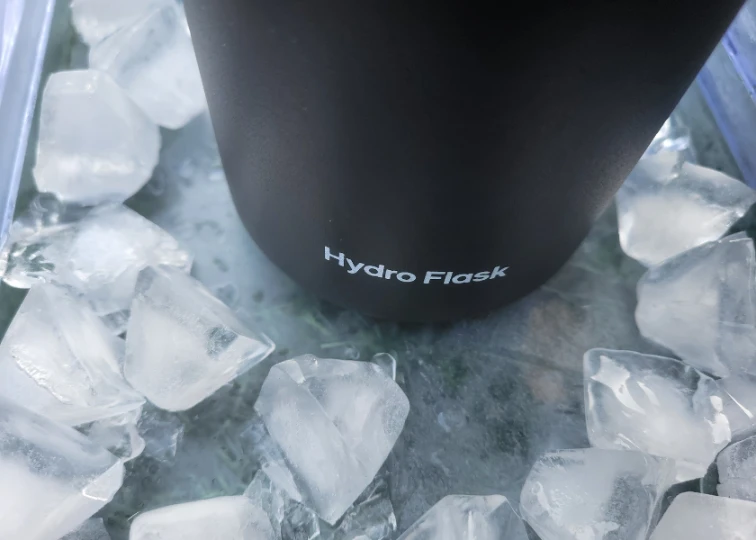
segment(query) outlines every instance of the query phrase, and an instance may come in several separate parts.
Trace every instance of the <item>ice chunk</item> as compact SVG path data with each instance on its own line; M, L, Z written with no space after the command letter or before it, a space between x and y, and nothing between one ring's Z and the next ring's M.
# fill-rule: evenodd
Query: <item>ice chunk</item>
M179 270L165 267L144 269L139 276L127 333L124 373L129 383L157 406L167 410L177 411L191 408L243 372L260 362L272 352L274 347L269 338L260 332L246 328L228 307L215 298L197 281Z
M744 540L756 538L756 503L736 500L689 492L677 496L653 533L650 540Z
M207 540L213 538L228 540L274 540L275 537L270 522L262 509L255 505L250 498L243 496L231 496L192 502L165 507L139 514L133 522L130 532L130 540Z
M356 540L360 534L368 540L390 540L394 538L397 526L396 518L389 494L388 485L385 475L379 474L347 511L334 530L329 530L320 536L332 540Z
M91 211L78 220L58 225L54 224L38 229L28 226L30 219L23 217L13 225L7 246L0 260L0 269L6 282L14 287L27 288L36 282L47 281L64 285L80 293L99 315L113 319L113 315L127 311L130 307L139 271L150 265L169 265L189 272L192 261L191 256L181 248L173 237L135 212L122 205L107 205Z
M311 540L321 536L320 523L318 518L313 511L293 500L273 483L264 472L259 470L243 494L250 498L256 505L264 510L270 521L277 539L290 540Z
M33 174L39 191L52 193L62 200L93 204L105 201L121 202L133 195L148 181L158 161L160 144L159 130L124 92L107 74L92 70L59 72L51 75L45 87L42 98L36 165Z
M93 519L88 520L78 529L62 538L61 540L112 540L106 529L102 519Z
M717 171L689 163L674 168L674 154L664 153L640 161L616 195L620 240L623 250L630 256L647 266L654 266L667 259L699 245L719 239L756 201L756 192L740 181ZM673 167L659 166L665 162Z
M719 388L719 392L724 400L724 412L729 422L733 435L752 429L756 424L756 376L749 374L743 373L738 375L718 380L716 384Z
M717 458L718 479L719 483L717 490L719 495L748 500L756 501L756 436L752 436L733 444L721 452Z
M643 336L673 351L685 362L705 372L723 377L751 367L756 356L756 306L754 302L754 269L756 258L752 241L742 232L717 241L699 246L649 270L638 283L638 304L635 315L638 326Z
M485 496L474 496L452 495L442 499L427 512L402 535L398 540L529 540L524 525L505 497L499 495Z
M11 402L0 398L0 503L3 509L3 518L0 522L0 539L55 540L77 528L108 502L120 487L123 479L123 465L114 456L74 430L26 410Z
M143 453L146 445L137 428L137 423L141 414L141 407L133 411L96 421L77 428L80 432L84 434L91 440L106 449L125 462L134 459Z
M92 47L89 58L90 67L109 73L155 123L171 129L181 128L206 108L206 103L201 79L187 23L179 5L171 5L153 12L133 25L123 28Z
M657 133L643 156L647 157L664 152L676 152L690 154L691 160L695 161L689 129L675 118L668 118Z
M315 358L308 355L281 363L273 367L264 383L255 407L281 456L271 456L263 466L270 477L294 499L315 510L321 518L332 524L336 522L372 480L389 454L402 429L409 410L407 397L382 369L372 363Z
M33 411L71 426L75 426L135 410L144 403L144 399L126 384L120 373L115 338L89 308L55 285L43 284L31 289L21 305L0 346L0 396L10 399Z
M151 12L166 6L174 4L176 0L131 0L125 1L103 0L72 0L71 7L73 23L83 42L91 46L97 44L103 39L122 28L133 24Z
M677 360L663 357L624 351L593 349L586 353L584 359L585 393L585 406L588 434L592 445L599 448L636 450L646 453L676 460L679 481L702 477L717 454L730 440L731 435L728 422L722 411L723 403L714 380Z
M674 482L675 468L672 460L650 456L636 452L596 449L581 449L547 453L538 460L525 481L521 496L521 514L542 540L645 540L648 532L655 521L657 505L665 491Z

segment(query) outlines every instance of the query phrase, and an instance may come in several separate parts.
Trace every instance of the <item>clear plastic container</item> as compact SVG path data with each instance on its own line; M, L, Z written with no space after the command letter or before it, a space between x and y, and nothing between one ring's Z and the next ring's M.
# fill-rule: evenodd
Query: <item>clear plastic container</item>
M733 24L724 40L723 44L731 59L733 66L742 79L751 95L756 95L756 1L750 0L745 6Z
M4 241L12 218L29 135L32 123L41 74L55 7L55 0L3 0L0 4L0 246Z
M742 173L744 180L752 187L756 187L756 103L751 92L740 76L739 72L724 46L720 45L700 73L698 80L701 90L732 153Z

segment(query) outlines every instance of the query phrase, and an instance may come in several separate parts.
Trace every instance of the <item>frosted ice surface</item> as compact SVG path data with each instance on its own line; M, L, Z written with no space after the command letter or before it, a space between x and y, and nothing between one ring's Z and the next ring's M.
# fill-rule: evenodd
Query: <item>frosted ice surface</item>
M10 399L38 413L71 426L78 425L114 416L137 409L144 403L144 399L127 384L120 374L117 340L91 310L60 287L49 284L42 284L31 288L10 325L0 346L0 396Z
M754 269L756 261L753 243L743 232L706 244L681 254L649 270L638 283L638 303L635 315L639 330L643 336L673 351L685 362L705 372L722 377L750 368L756 358L756 305L754 301Z
M294 499L315 510L321 518L333 525L369 484L389 454L402 429L409 410L407 397L382 369L372 363L324 359L308 355L281 363L273 367L265 381L255 407L282 456L271 457L264 465L269 476Z
M42 97L36 164L33 173L39 191L52 193L64 201L92 204L106 201L121 202L133 195L147 182L158 162L161 136L157 127L107 74L92 70L55 72L47 81Z
M74 430L26 410L11 402L0 398L0 504L3 509L3 518L0 522L0 539L55 540L74 530L110 501L121 485L123 477L123 465L114 456Z
M529 540L523 523L505 497L499 495L483 496L450 495L442 499L427 512L404 533L398 540Z
M130 540L208 540L212 539L233 540L275 540L274 532L264 511L246 496L230 496L192 502L165 507L139 514L133 522L130 531Z
M695 493L682 493L676 497L651 536L651 540L747 540L756 538L756 503L743 501Z
M14 287L27 288L37 281L48 281L64 285L80 293L101 316L112 319L112 315L127 312L131 304L138 275L141 270L150 265L168 265L189 272L192 262L191 256L181 248L173 237L137 213L122 205L105 205L89 212L80 219L58 225L54 224L36 229L28 226L25 216L13 225L8 243L0 260L0 269L6 282Z
M547 453L536 462L526 480L521 493L521 515L543 540L644 540L655 519L657 505L667 488L674 482L675 470L674 461L635 452L597 449L580 449Z
M155 11L135 24L123 28L91 48L89 59L91 67L108 73L118 83L155 123L171 129L178 129L207 108L201 79L187 23L180 7L173 5Z
M636 450L653 455L675 459L677 466L677 480L682 481L702 477L717 454L730 440L731 435L727 419L723 413L723 404L714 380L677 360L627 351L592 349L585 354L584 361L586 422L591 445L599 448Z
M79 528L75 531L63 537L61 540L112 540L105 527L102 519L93 519L88 520Z
M273 343L264 334L243 325L230 309L214 297L201 283L177 269L149 267L140 272L127 333L124 373L129 383L158 407L173 411L185 410L197 404L242 373L267 357L274 349Z
M717 465L719 484L717 488L719 495L749 500L756 501L756 436L752 436L731 445L719 454L716 461Z
M91 46L94 45L123 27L132 25L151 12L166 6L175 4L175 0L130 0L126 1L110 0L72 0L71 7L73 23L83 42Z
M678 168L674 162L675 154L663 153L642 159L616 195L620 241L624 251L630 256L647 266L652 266L692 248L722 237L756 200L756 192L740 181L717 171L685 162Z

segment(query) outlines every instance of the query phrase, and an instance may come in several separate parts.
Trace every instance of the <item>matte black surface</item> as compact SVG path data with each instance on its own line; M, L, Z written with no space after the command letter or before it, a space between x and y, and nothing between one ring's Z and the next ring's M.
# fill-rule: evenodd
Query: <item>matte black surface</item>
M336 302L376 316L406 320L443 320L482 313L526 294L551 276L569 257L689 85L743 3L739 0L674 0L592 1L517 3L506 17L501 3L376 0L185 0L219 145L237 208L253 238L275 263L303 285ZM413 283L354 274L324 258L325 245L354 261L418 275ZM507 277L459 285L421 284L426 271L481 272L508 266Z

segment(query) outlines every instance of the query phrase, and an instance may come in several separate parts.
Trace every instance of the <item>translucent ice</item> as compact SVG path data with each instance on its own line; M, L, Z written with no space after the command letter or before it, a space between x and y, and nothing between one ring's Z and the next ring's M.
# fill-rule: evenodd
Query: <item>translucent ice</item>
M661 497L674 480L675 470L673 461L636 452L596 449L560 451L546 454L537 461L526 480L521 493L521 514L543 540L644 540L656 517L656 509Z
M706 244L679 255L648 271L638 283L638 304L635 315L638 326L643 336L673 351L685 362L705 372L724 377L750 367L756 357L756 305L754 295L754 268L756 261L753 243L743 232Z
M135 193L146 183L158 161L160 134L157 128L107 74L92 70L59 72L51 75L44 89L40 117L39 138L34 176L39 191L53 193L62 200L86 203L99 203L105 201L121 202Z
M19 309L0 345L0 396L10 399L38 413L71 426L78 425L113 416L138 409L145 400L126 384L120 373L116 339L95 314L86 306L55 285L43 284L31 288Z
M79 528L75 531L65 536L60 540L112 540L106 529L102 519L89 519Z
M74 530L106 504L120 487L123 479L123 465L115 457L74 430L31 412L0 398L0 503L3 517L0 521L0 539L55 540Z
M140 272L127 333L124 373L129 383L158 407L173 411L188 409L206 398L240 374L265 359L274 349L272 342L262 333L245 327L228 307L212 296L206 288L196 280L177 269L164 267L146 269Z
M155 11L135 24L123 28L91 48L89 59L91 67L108 73L131 97L155 123L171 129L181 128L206 107L205 97L188 27L182 11L178 5L174 4Z
M676 497L651 536L651 540L746 540L756 538L756 503L711 496L697 493L682 493Z
M620 240L623 250L629 255L647 266L652 266L692 248L720 238L741 217L756 200L756 192L740 181L717 171L689 163L685 163L678 167L674 161L674 154L664 153L642 159L616 195Z
M80 293L100 315L113 321L113 315L129 310L139 272L148 265L167 265L189 271L192 261L190 255L180 247L173 237L135 212L122 205L107 205L93 210L77 220L38 228L30 227L25 215L13 225L7 246L0 259L0 272L4 273L4 280L12 286L26 288L39 281L47 281L64 285Z
M632 352L601 349L593 349L586 353L584 359L585 391L585 406L588 434L592 445L599 448L636 450L646 453L676 460L679 481L702 477L717 454L730 440L731 435L728 422L722 411L723 403L714 380L677 360Z
M371 362L377 365L384 370L387 374L392 380L396 380L397 364L396 358L392 354L386 353L379 353L372 356Z
M231 496L192 502L165 507L139 514L133 522L130 532L130 540L207 540L211 539L234 540L274 540L275 536L268 518L263 510L254 504L250 498L243 496Z
M138 432L145 442L144 454L156 460L166 462L174 459L183 436L184 427L176 415L147 404L144 408L137 424Z
M390 540L394 538L397 526L396 518L389 494L388 485L385 475L379 474L347 511L335 529L322 532L320 537L332 540L355 540L359 534L364 535L367 540Z
M717 458L717 465L719 485L717 489L720 495L756 501L756 436L752 436L730 446L721 452Z
M303 356L274 366L265 381L255 407L281 455L270 457L264 465L267 474L294 499L315 510L321 518L332 524L336 522L372 480L389 454L402 429L409 410L407 397L382 369L372 363L323 359L310 356Z
M724 412L728 420L733 434L744 432L750 430L756 426L756 376L749 374L744 373L718 380L716 384L719 388L719 392L724 401Z
M72 17L75 28L85 43L91 46L97 44L103 39L120 29L135 23L150 12L165 6L173 4L176 0L131 0L125 1L103 0L72 0L71 5Z
M401 536L398 540L529 540L524 525L505 497L499 495L487 496L472 496L452 495L444 498L430 509Z
M100 420L76 428L91 440L106 449L125 462L134 459L143 453L146 445L137 428L137 423L141 414L141 407L132 411Z

